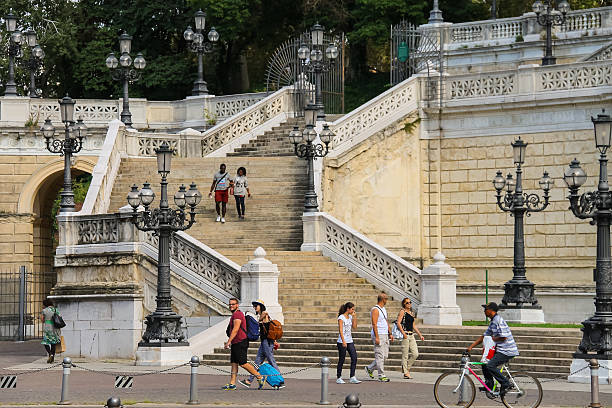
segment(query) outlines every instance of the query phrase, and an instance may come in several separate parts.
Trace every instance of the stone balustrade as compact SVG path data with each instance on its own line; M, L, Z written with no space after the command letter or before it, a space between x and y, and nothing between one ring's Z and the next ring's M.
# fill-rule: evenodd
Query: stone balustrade
M451 50L457 49L475 44L504 44L518 42L539 41L542 28L537 22L535 13L529 12L517 17L452 24L442 24L443 35L445 48ZM612 31L612 7L597 8L580 10L573 10L568 13L565 24L559 27L557 35L559 39L599 35L609 35Z
M319 212L315 213L303 213L304 235L301 251L321 251L323 255L329 257L334 261L379 287L398 300L408 296L417 306L421 301L421 273L420 269L343 223L327 213Z
M139 98L130 98L130 109L135 128L141 129L146 128L153 129L199 127L211 127L233 116L267 96L265 92L218 96L208 95L188 98L178 101L149 101ZM56 99L34 99L27 97L0 97L0 127L22 127L29 123L36 123L37 128L41 126L45 119L49 118L58 126L60 121L59 105ZM78 99L75 108L75 117L81 117L88 127L106 127L111 120L119 118L122 107L122 100Z

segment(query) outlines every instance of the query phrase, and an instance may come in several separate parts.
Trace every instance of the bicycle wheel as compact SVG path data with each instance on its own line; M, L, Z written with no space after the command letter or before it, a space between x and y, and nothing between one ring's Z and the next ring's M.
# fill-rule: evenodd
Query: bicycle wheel
M542 400L543 394L542 387L538 379L528 373L522 372L511 373L512 377L510 381L514 380L515 389L511 389L501 398L504 405L509 408L520 408L524 407L535 408L539 406Z
M453 372L441 374L436 381L434 385L434 397L439 406L443 408L460 407L466 408L471 406L475 398L476 393L476 389L472 380L467 375L463 377L462 383L460 385L461 373Z

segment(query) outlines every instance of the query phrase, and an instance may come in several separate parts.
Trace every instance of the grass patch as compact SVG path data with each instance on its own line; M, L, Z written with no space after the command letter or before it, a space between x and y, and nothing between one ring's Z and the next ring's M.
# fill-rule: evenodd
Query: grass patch
M556 323L520 323L508 322L509 327L531 327L554 328L580 328L583 326L580 324L572 324L566 323L568 324ZM488 326L488 322L484 321L466 320L468 321L463 321L462 326Z

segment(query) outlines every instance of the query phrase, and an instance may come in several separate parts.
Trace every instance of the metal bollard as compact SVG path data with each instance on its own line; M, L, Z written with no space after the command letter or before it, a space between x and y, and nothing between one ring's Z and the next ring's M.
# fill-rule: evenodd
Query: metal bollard
M322 357L320 364L321 364L321 399L318 405L329 405L330 403L328 400L328 379L329 375L330 359L327 357Z
M107 401L105 407L106 408L123 408L121 401L119 397L110 397Z
M361 406L358 395L356 394L350 394L346 396L345 401L342 407L345 408L360 408Z
M62 383L61 394L61 398L58 404L61 405L67 405L71 403L68 400L68 381L70 373L70 368L72 367L72 363L71 358L65 356L62 363L63 369Z
M200 359L196 356L192 356L190 363L191 367L190 386L190 394L189 401L185 404L191 405L195 405L199 404L197 393L197 382L198 368L200 364Z
M598 408L602 407L599 401L599 379L598 375L599 365L597 359L590 359L589 363L591 374L591 403L587 407Z

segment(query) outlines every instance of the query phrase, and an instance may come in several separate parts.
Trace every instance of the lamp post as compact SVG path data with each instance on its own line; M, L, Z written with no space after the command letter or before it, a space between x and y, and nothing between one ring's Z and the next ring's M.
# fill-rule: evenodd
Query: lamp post
M26 42L30 48L30 57L27 61L26 64L30 72L29 96L32 98L38 98L42 96L39 93L36 88L35 79L36 73L42 64L42 61L45 55L43 50L40 46L37 41L37 36L35 30L29 30L25 32Z
M325 50L325 59L322 50L324 43L324 28L317 23L311 28L310 36L311 38L311 50L307 45L303 43L298 50L298 56L302 63L305 71L314 73L315 79L315 101L314 106L317 111L316 121L321 121L325 120L325 116L324 107L322 99L322 76L323 72L328 72L335 61L339 54L338 48L334 43L330 43Z
M4 96L17 96L17 89L15 79L15 59L22 56L21 44L22 42L22 35L21 31L17 29L17 17L10 12L5 17L6 29L9 34L8 45L8 54L9 58L8 71L8 79L7 81Z
M314 159L325 157L329 151L329 143L333 140L334 134L329 128L327 124L323 125L323 129L319 135L314 128L317 112L318 111L316 105L308 105L305 110L306 122L306 128L301 132L296 125L289 134L290 141L294 146L294 154L298 157L307 160L308 168L308 188L304 200L304 212L318 212L317 194L315 190L314 175ZM322 143L314 143L318 135Z
M61 198L60 205L60 213L75 211L74 193L72 189L71 166L71 159L73 154L77 153L82 149L83 143L83 139L86 135L88 129L80 118L75 125L74 118L74 108L76 101L67 95L59 100L61 119L65 126L63 139L54 139L55 128L48 117L40 130L45 138L46 148L52 153L58 153L64 156L64 187L60 194Z
M158 265L156 310L146 317L146 329L139 346L147 347L156 346L171 346L187 345L181 323L182 317L172 310L172 305L170 279L170 240L173 232L188 230L195 222L195 208L201 200L202 195L197 189L195 183L191 184L189 190L182 184L174 197L174 201L178 209L171 208L168 203L167 177L170 172L171 159L174 151L165 142L156 150L158 171L161 176L161 195L159 208L150 209L150 205L154 201L155 195L148 182L144 183L143 188L139 191L137 186L133 185L127 196L128 204L133 208L132 221L137 228L142 231L153 231L158 237ZM145 210L139 213L138 209L142 205ZM185 210L186 206L190 207L189 214Z
M439 2L438 0L434 0L432 9L430 12L429 21L428 19L428 24L431 24L442 23L443 21L442 11L439 8Z
M554 9L551 3L552 0L544 0L545 4L540 0L536 0L531 7L536 15L537 23L546 27L546 46L545 55L542 60L542 65L552 65L556 64L556 59L552 54L552 26L555 25L559 26L564 24L566 20L566 15L570 8L569 3L565 0L561 1L558 6L558 11Z
M603 111L595 118L591 118L594 126L595 140L596 147L599 151L600 170L598 187L596 191L586 192L579 195L579 188L585 183L587 176L577 159L573 160L564 174L564 180L568 187L570 193L568 197L571 211L578 219L591 219L590 223L597 226L597 241L596 264L593 277L596 283L595 308L595 314L583 322L583 337L573 358L586 359L595 358L601 360L612 360L612 271L610 241L610 223L612 215L612 197L608 183L607 152L611 144L612 134L612 118Z
M526 278L524 235L523 222L525 214L542 211L549 205L549 191L553 181L545 170L539 184L544 193L543 199L535 193L528 194L523 191L522 182L522 166L524 162L527 144L520 137L511 144L513 148L513 160L516 167L516 179L509 172L505 179L499 170L493 180L493 184L496 191L497 206L503 211L511 213L514 218L514 243L513 266L513 278L504 284L504 295L500 309L506 309L508 320L529 321L544 321L543 312L535 295L534 284ZM505 186L506 192L502 197L502 191Z
M114 53L110 53L105 62L107 67L111 70L112 79L123 82L123 109L121 113L121 120L128 128L132 126L131 112L129 110L129 94L128 90L129 84L138 81L141 77L141 72L146 66L146 61L141 53L138 53L134 60L130 55L132 37L125 32L119 36L120 52L121 54L119 60L115 57ZM133 62L133 68L131 68Z
M204 36L202 32L205 28L206 13L200 10L194 16L196 32L195 33L189 25L183 35L189 46L190 51L197 53L198 57L198 77L194 84L191 94L195 96L208 94L207 84L204 79L203 68L203 54L212 52L214 44L219 40L219 35L213 26L207 36L210 42L204 42Z

